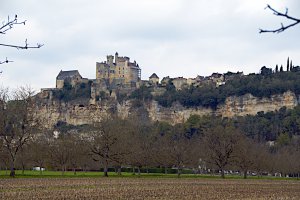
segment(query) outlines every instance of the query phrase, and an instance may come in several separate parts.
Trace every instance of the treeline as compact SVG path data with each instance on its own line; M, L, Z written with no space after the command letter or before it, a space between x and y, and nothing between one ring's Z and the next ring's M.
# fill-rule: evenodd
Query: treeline
M153 99L157 100L159 104L165 107L169 107L173 105L173 103L177 102L186 107L196 107L201 106L216 109L218 105L223 104L228 96L241 96L249 93L256 97L269 97L273 95L280 94L289 91L291 91L298 95L300 94L300 71L295 67L290 71L274 71L270 68L263 67L260 74L252 74L245 76L237 76L233 79L227 81L225 85L217 87L213 84L204 84L198 87L192 86L177 91L170 81L166 88L166 91L163 95L154 97L151 94L151 88L143 87L134 92L129 98L144 100Z
M278 174L298 177L300 172L300 139L283 134L279 137L274 146L270 146L265 143L249 138L244 131L236 127L234 121L226 119L192 116L186 123L173 126L164 122L146 123L136 123L137 119L122 120L117 118L104 120L103 122L79 127L71 127L67 130L67 125L60 124L55 130L61 133L54 138L53 131L41 134L37 134L25 145L21 149L16 158L16 167L20 169L31 169L35 166L52 170L60 170L63 175L66 170L73 170L75 175L77 170L85 171L102 169L106 177L110 168L120 175L124 169L130 168L139 175L148 169L159 168L163 170L176 169L178 176L187 169L196 173L218 173L224 178L227 171L237 172L246 178L249 174L256 175ZM2 169L10 166L10 159L6 148L2 148L0 153Z

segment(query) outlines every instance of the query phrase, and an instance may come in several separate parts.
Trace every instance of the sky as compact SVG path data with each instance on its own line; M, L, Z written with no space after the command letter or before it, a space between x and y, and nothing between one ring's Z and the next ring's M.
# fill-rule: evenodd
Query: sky
M246 74L251 73L258 73L260 68L264 66L275 68L276 64L285 64L288 57L293 60L294 65L300 65L300 24L279 34L259 34L259 28L269 29L281 27L281 23L288 24L287 20L273 15L270 10L265 10L266 5L269 4L276 9L282 11L289 7L289 15L300 18L300 0L168 0L25 0L0 0L0 17L1 23L17 14L19 21L26 20L26 25L17 25L5 34L0 35L0 43L23 45L26 38L31 45L38 43L44 44L43 48L22 50L0 46L0 61L7 59L14 62L0 65L0 86L14 88L26 85L31 87L38 91L42 88L50 88L55 87L55 78L61 70L78 70L83 77L95 80L96 72L96 62L106 61L106 55L114 55L116 51L121 56L129 56L132 61L136 60L142 70L142 79L146 80L154 72L161 78L167 76L192 78L198 75L207 76L215 72L221 73L242 71Z

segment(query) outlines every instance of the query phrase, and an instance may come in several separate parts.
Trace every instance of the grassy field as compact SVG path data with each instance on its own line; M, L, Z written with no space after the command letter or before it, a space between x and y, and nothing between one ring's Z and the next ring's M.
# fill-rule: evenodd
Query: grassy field
M8 179L4 178L0 179L0 199L66 199L300 199L300 181L288 180L290 181L280 180L250 180L228 179L223 180L219 179L197 179L183 178L179 179L161 178L128 178L123 178L34 178Z
M40 171L35 171L25 170L23 175L22 170L16 170L16 178L92 178L103 177L103 172L81 172L83 171L76 172L76 176L72 171L68 171L64 173L64 175L59 171L43 171L41 176ZM176 174L153 173L142 173L140 177L143 178L178 178ZM216 179L220 178L220 175L201 174L183 174L179 177L184 178L197 178ZM249 176L248 179L252 179L275 180L297 180L297 178L284 178L267 176L261 177L253 176ZM109 172L109 177L114 177L112 178L119 177L134 178L138 177L138 174L134 175L131 173L126 172L122 172L121 176L118 175L114 172ZM0 179L7 178L9 178L9 171L2 171L4 170L0 171ZM243 179L243 177L239 175L226 175L226 179Z

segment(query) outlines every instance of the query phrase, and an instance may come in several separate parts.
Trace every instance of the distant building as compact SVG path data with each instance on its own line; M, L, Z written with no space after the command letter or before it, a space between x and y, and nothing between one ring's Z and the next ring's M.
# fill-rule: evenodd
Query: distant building
M239 71L235 73L231 72L228 72L224 74L224 81L226 82L230 80L232 80L236 78L241 77L244 75L243 72L239 72Z
M155 74L157 73L153 73L149 78L149 82L154 85L158 85L159 83L159 77Z
M119 57L117 52L116 54L115 52L115 57L111 55L107 55L107 61L99 63L97 61L96 66L96 79L101 79L105 80L111 85L122 85L131 87L135 87L137 82L141 81L141 70L139 66L136 62L137 61L131 62L129 57Z
M171 79L168 75L167 77L165 77L161 80L161 84L162 86L166 86L169 82Z
M66 83L68 83L72 86L74 86L78 83L82 82L83 78L82 77L78 71L79 70L63 71L61 70L57 77L56 78L56 88L60 89L63 88Z
M195 85L196 81L197 82L196 78L188 78L187 81L187 85L192 86L190 85Z
M182 77L176 77L178 78L174 78L172 81L173 85L175 86L176 90L180 90L184 87L187 86L187 79Z
M212 80L212 81L216 86L217 87L218 87L225 84L224 77L224 75L219 73L214 73L210 76L210 80Z

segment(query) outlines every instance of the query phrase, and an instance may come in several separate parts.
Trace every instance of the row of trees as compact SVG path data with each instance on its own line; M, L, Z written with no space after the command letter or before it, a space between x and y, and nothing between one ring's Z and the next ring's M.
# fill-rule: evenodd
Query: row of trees
M285 133L279 135L275 146L270 147L266 145L265 141L251 136L243 124L243 120L222 119L215 117L209 117L191 116L187 122L173 126L163 122L150 122L146 117L142 118L134 115L128 119L120 119L113 116L98 123L77 127L67 125L63 123L58 123L54 130L47 130L41 129L40 123L34 119L32 109L31 90L21 89L14 93L13 99L4 89L1 93L0 162L2 167L11 168L10 176L15 176L14 168L26 169L35 166L64 171L71 169L76 173L77 169L87 170L103 168L105 176L108 176L108 170L113 167L119 175L123 167L131 167L140 174L141 169L153 168L176 169L179 177L183 169L191 169L207 173L218 171L224 178L226 170L232 170L243 172L245 178L250 171L260 174L264 172L271 173L279 172L283 174L297 175L300 171L299 160L300 151L299 138ZM52 136L55 131L60 133L58 137Z
M233 126L225 125L220 121L215 126L204 129L202 134L190 136L186 128L186 124L179 124L174 126L164 123L147 124L139 125L130 120L113 119L91 126L86 126L83 132L71 130L60 134L58 138L54 138L51 134L40 135L23 146L16 158L18 159L17 166L22 169L30 168L34 166L45 167L48 169L61 170L62 174L67 170L73 170L75 174L77 170L95 170L103 167L104 176L108 176L108 169L115 169L116 173L121 174L121 169L131 167L135 173L140 174L142 169L157 168L161 168L167 170L171 168L175 168L179 177L184 169L190 169L196 172L206 173L211 172L219 172L224 179L225 172L230 170L240 172L246 178L249 172L254 172L261 176L264 173L275 173L288 174L297 176L300 170L299 155L300 157L299 140L294 140L292 145L271 148L262 143L259 143L246 137L241 131ZM10 159L7 153L7 149L3 148L1 154L2 165L8 163Z

